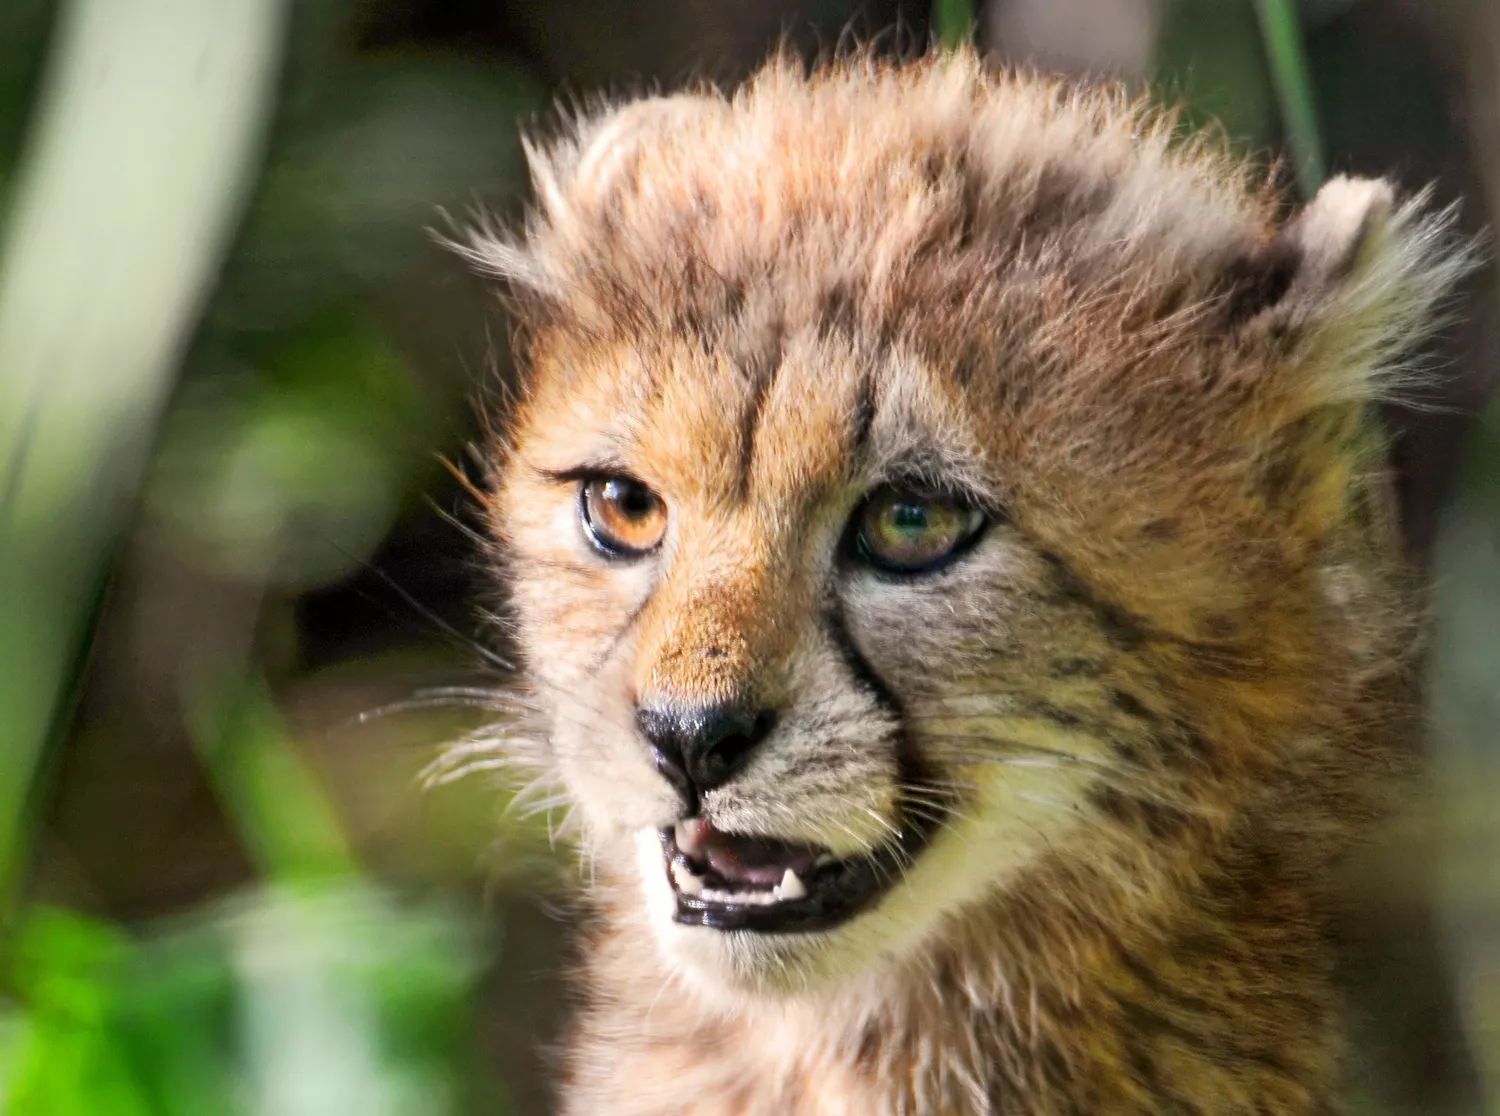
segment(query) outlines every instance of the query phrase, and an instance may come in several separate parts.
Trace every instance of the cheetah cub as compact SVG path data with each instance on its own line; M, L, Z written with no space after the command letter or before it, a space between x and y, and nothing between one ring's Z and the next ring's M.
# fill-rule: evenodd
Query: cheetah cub
M538 204L522 232L475 231L463 251L510 291L523 386L505 427L486 510L525 662L519 716L483 743L555 780L572 806L588 862L593 925L561 1110L615 1116L1326 1114L1339 1112L1340 1033L1327 936L1329 867L1371 818L1411 750L1416 599L1395 538L1380 439L1365 413L1403 384L1403 357L1464 265L1445 222L1376 180L1337 179L1289 218L1254 169L1120 94L989 73L971 51L900 65L850 58L812 73L778 59L737 92L656 97L584 114L561 138L529 151Z

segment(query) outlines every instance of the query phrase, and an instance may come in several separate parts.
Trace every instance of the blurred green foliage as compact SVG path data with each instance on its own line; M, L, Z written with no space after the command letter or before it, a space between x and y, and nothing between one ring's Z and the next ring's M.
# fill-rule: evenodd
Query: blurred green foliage
M2 1041L6 1111L36 1116L203 1116L208 1113L319 1116L332 1112L358 1112L372 1116L439 1116L460 1111L457 1086L465 1076L466 995L481 959L461 917L441 909L403 910L375 891L354 885L253 894L138 940L101 922L54 908L28 912L11 945L16 994L27 1010L9 1019ZM500 1095L489 1095L490 1112L509 1111Z
M251 578L268 576L285 585L306 588L338 577L382 539L394 521L413 475L420 475L438 435L431 401L413 381L411 372L370 317L356 302L249 341L262 352L248 359L203 351L199 361L223 365L187 382L161 433L146 499L148 513L160 527L202 552L200 560Z
M269 150L236 244L188 357L177 396L159 432L142 499L143 529L217 581L248 586L269 604L358 570L440 468L433 452L463 426L466 367L434 386L434 348L451 346L472 301L412 322L393 309L434 254L426 233L445 207L470 205L476 185L513 191L521 171L515 125L540 99L514 69L478 60L361 53L353 39L354 5L319 0L296 6ZM338 812L284 727L273 695L258 678L256 632L232 630L225 643L171 684L211 784L263 882L171 920L124 925L79 911L34 903L8 928L0 1022L0 1104L19 1116L199 1116L204 1113L325 1114L334 1110L400 1116L511 1111L495 1077L472 1056L470 1000L498 930L441 897L399 897L358 863ZM0 207L25 143L56 6L46 0L21 0L0 7Z

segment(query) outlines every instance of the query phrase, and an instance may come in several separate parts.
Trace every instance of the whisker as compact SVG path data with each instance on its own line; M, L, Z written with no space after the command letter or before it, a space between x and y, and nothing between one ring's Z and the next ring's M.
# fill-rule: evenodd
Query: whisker
M427 770L419 777L423 789L429 790L448 785L475 774L490 771L513 771L516 765L510 760L497 758L489 760L476 759L463 764L446 767L439 771Z
M542 706L529 701L517 691L474 685L448 685L444 686L426 688L416 691L414 697L444 697L490 699L503 701L510 705L539 712L545 711Z
M358 713L335 726L333 732L369 723L402 713L439 710L474 710L503 713L516 712L516 707L475 698L441 697L414 697L390 702Z
M376 577L393 592L420 617L464 650L476 654L487 663L507 673L516 672L515 664L497 652L463 633L428 607L424 605L395 579L370 560L339 547L340 552ZM382 603L368 594L360 593L374 603Z

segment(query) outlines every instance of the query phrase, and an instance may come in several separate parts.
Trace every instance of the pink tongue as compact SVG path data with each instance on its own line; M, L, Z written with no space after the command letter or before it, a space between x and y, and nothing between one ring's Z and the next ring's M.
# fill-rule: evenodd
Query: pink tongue
M711 868L726 879L765 888L773 887L782 881L786 869L790 868L804 877L810 875L816 857L813 850L770 839L736 836L722 833L705 826L701 832L701 854Z

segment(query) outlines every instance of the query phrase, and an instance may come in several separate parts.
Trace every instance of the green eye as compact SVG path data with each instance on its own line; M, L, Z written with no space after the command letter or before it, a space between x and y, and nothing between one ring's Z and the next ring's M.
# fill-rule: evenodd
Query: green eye
M878 567L895 572L914 573L936 566L976 536L985 523L983 512L952 500L923 496L895 488L877 490L857 513L857 546L862 556Z

